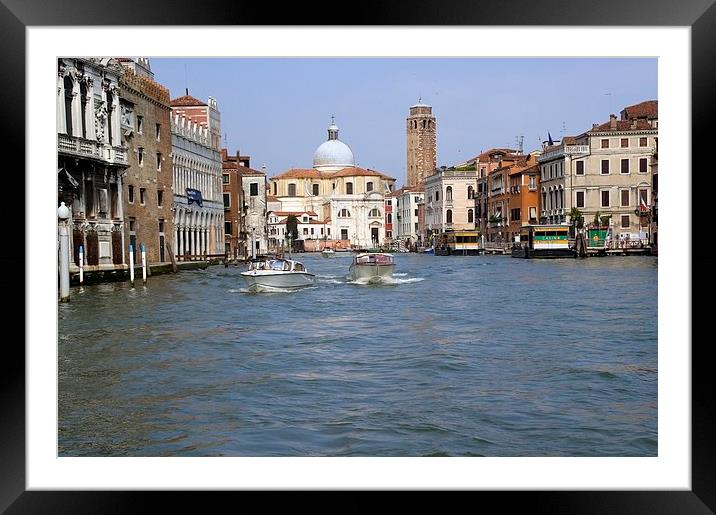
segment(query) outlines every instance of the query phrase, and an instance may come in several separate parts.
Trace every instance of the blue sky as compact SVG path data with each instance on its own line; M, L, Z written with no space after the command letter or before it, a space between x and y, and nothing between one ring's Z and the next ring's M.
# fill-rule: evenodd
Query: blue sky
M516 146L516 137L524 136L524 151L537 150L549 131L553 138L578 134L620 112L623 107L646 100L657 99L657 59L617 58L556 59L552 58L433 58L233 58L154 58L149 61L157 81L169 88L172 98L183 95L187 86L191 95L204 101L209 96L216 97L221 115L222 144L233 154L237 149L250 156L253 169L266 165L269 177L293 167L311 168L313 152L327 137L326 129L333 114L340 129L339 138L350 146L359 166L373 168L396 178L399 186L405 181L406 155L405 119L420 95L424 103L431 105L437 118L437 165L460 163L491 147Z

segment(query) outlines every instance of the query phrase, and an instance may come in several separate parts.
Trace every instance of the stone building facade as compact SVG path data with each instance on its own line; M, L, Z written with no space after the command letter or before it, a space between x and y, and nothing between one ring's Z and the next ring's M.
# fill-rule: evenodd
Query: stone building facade
M442 169L427 178L425 182L425 218L427 235L428 239L446 231L475 229L475 202L474 198L478 172L472 166L465 170L455 169Z
M411 187L423 183L427 177L435 173L437 167L436 162L436 119L432 112L432 107L423 103L419 100L418 104L411 106L406 122L407 142L407 186Z
M579 209L586 223L591 223L595 216L608 216L615 235L627 235L649 241L649 214L653 205L652 190L652 168L658 139L658 105L656 101L648 101L624 108L621 120L612 114L607 122L593 125L592 129L573 137L566 137L557 145L547 147L539 160L541 172L541 222L546 223L570 223L569 213L573 207Z
M422 236L420 232L418 219L419 213L418 205L424 200L425 195L424 186L420 184L413 186L406 186L394 192L392 196L394 200L394 239L400 241L402 246L408 247L417 244L419 240L422 241Z
M169 262L174 251L173 194L173 183L170 97L168 89L155 82L147 60L120 59L121 64L126 68L120 78L120 126L128 147L128 164L123 183L125 252L129 253L129 244L134 249L134 263L140 263L140 245L144 245L148 264Z
M173 199L176 255L181 259L198 259L206 255L223 255L225 251L223 192L222 183L222 163L219 145L220 121L216 100L209 96L209 104L187 95L171 101L172 115L171 123L174 194Z
M58 58L57 80L58 188L58 205L63 201L71 210L71 247L73 251L70 267L72 273L79 267L79 248L83 246L86 271L108 271L125 269L123 248L125 248L122 176L128 165L127 152L120 129L120 106L119 79L123 69L115 59L101 58Z

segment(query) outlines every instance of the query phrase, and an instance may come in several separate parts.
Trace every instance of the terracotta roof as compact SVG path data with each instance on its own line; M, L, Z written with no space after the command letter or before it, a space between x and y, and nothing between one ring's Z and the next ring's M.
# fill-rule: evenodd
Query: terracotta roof
M331 175L333 177L340 177L363 176L369 176L382 177L391 180L395 180L395 179L379 172L370 169L366 169L359 167L346 167L336 172Z
M172 107L185 106L207 106L207 104L189 95L185 95L177 98L173 100L171 100L170 104Z
M241 175L248 176L264 176L264 178L266 174L264 172L252 169L247 167L241 166L237 166L236 168Z
M622 120L641 118L654 119L658 118L658 100L649 100L630 106L625 107L621 112Z
M310 169L292 168L278 175L270 178L272 179L295 178L323 178L329 175L314 169Z
M483 162L490 162L490 154L498 153L502 153L508 155L516 152L516 149L504 148L492 148L483 152L474 158L476 161Z
M619 131L640 130L649 130L654 129L648 121L640 119L636 120L615 120L615 128L611 128L611 120L602 124L592 128L589 132Z

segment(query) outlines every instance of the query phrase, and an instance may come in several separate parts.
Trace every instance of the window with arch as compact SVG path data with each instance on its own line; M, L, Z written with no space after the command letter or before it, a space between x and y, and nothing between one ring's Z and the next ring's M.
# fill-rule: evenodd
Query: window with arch
M319 184L313 184L312 187L312 194L315 196L319 195Z
M392 224L392 213L388 213L387 216L387 222L388 224Z
M468 186L467 194L467 198L469 199L473 199L474 197L474 190L472 186Z
M348 210L344 208L339 211L339 217L343 217L346 218L351 216L349 210Z
M474 216L473 209L468 209L467 214L467 222L470 223L474 223Z
M88 105L87 87L85 82L81 82L80 85L81 116L81 132L82 138L87 138L87 129L86 124L87 118L87 103Z
M73 86L73 79L68 75L64 77L64 92L65 96L64 100L65 104L66 128L66 135L72 136L73 132L72 115Z
M380 217L381 215L380 210L376 208L374 208L370 210L369 215L371 217Z
M440 193L441 192L437 191L435 193L435 200L436 202L440 200Z
M353 194L353 183L351 182L347 182L346 185L346 194Z
M277 194L277 182L274 182L273 185L273 195L276 196Z
M366 191L373 191L373 183L372 181L368 181L366 185Z
M453 220L452 211L453 210L448 209L446 212L446 223L451 224Z
M296 197L296 185L293 183L292 183L288 185L288 196L294 197L295 195Z
M454 199L453 198L452 191L452 187L450 186L449 185L446 189L446 193L445 200L449 201Z

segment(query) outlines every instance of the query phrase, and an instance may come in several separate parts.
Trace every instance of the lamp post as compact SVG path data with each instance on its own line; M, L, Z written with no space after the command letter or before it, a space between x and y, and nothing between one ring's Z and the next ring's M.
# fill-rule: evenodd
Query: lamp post
M63 201L57 211L59 223L59 228L60 252L59 256L60 286L60 302L70 302L69 289L70 280L69 271L69 237L68 220L70 216L70 211Z

